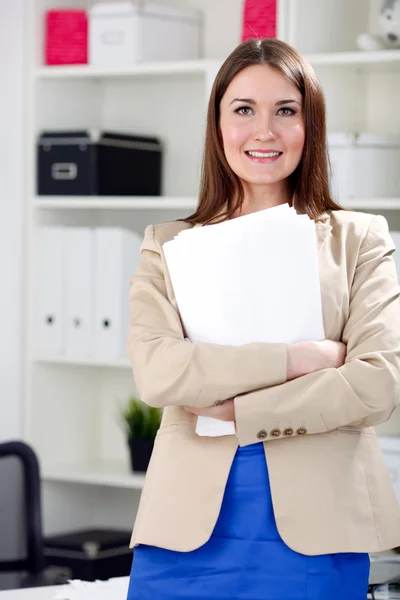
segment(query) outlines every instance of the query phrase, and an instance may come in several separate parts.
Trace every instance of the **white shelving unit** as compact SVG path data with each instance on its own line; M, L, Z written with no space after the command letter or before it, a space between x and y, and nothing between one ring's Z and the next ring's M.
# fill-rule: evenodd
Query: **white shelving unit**
M220 8L215 1L179 0L205 10L210 29L205 37L208 41L204 60L143 64L127 68L104 69L87 66L47 67L42 65L43 17L45 9L64 6L62 0L30 0L30 63L27 81L26 279L27 283L25 310L27 327L24 414L24 436L38 451L45 485L45 525L48 532L71 528L84 521L87 526L118 525L128 529L132 524L144 477L130 472L126 442L118 420L118 408L135 389L128 360L123 358L107 361L58 356L41 356L35 350L35 315L36 283L35 248L37 227L44 224L85 225L110 225L127 227L141 235L146 225L180 218L193 212L196 205L207 102L213 79L223 59L240 40L239 20L233 15L241 13L242 0L219 0ZM400 89L400 51L360 52L355 50L356 33L368 30L376 3L354 0L350 9L348 0L302 0L302 10L295 11L301 0L290 1L291 15L287 0L280 0L280 35L308 56L325 90L329 131L400 132L397 106ZM69 128L118 130L158 136L165 141L165 157L161 197L94 197L36 196L36 136L40 130ZM355 198L345 204L349 208L384 214L393 229L400 229L400 188L399 198ZM69 0L69 7L89 8L90 0ZM383 432L400 431L394 419ZM218 59L208 48L219 48ZM221 38L211 40L214 29ZM66 497L73 510L66 510ZM218 28L212 19L221 19Z

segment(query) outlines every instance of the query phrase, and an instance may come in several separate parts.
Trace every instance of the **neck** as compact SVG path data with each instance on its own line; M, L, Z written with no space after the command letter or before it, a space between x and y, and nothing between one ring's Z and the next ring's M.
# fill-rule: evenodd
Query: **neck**
M272 186L249 186L244 183L244 200L240 211L240 215L248 214L287 203L291 202L291 194L286 182L279 182L280 185Z

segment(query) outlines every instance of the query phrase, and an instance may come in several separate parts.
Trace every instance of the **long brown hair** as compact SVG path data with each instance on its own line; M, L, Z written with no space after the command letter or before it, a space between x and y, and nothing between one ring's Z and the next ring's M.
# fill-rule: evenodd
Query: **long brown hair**
M242 43L230 54L221 67L214 82L208 106L206 133L198 207L195 212L184 220L191 223L207 223L217 217L222 220L230 217L241 207L244 197L243 186L238 176L233 172L225 158L220 130L220 103L230 83L239 72L252 65L266 65L276 69L286 77L301 93L304 105L305 141L301 160L297 168L289 177L289 184L296 210L299 214L308 214L310 218L317 219L327 210L339 210L343 208L332 200L329 188L329 161L326 143L326 123L325 102L323 92L311 66L295 49L280 40L266 38L261 40L250 39Z

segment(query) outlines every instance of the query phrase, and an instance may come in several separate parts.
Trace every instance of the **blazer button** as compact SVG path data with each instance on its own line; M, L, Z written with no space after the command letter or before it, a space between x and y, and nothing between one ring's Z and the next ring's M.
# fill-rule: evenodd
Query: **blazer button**
M257 434L257 438L260 439L265 439L267 436L268 435L266 430L262 429L264 430L260 430Z
M286 436L292 436L294 434L294 430L291 428L286 428L283 433Z
M296 433L299 435L306 435L307 433L307 429L303 427L300 428L296 430L298 431Z
M276 429L272 430L270 435L273 437L277 437L281 436L281 431L279 429Z

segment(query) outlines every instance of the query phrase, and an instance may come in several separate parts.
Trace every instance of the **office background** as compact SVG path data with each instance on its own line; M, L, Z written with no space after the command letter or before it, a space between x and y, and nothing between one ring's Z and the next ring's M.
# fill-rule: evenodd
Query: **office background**
M46 80L46 72L33 74L38 64L30 62L31 51L40 57L40 39L32 6L57 7L57 1L32 3L25 0L0 0L0 76L2 82L0 100L0 199L2 204L0 270L2 276L1 309L0 364L2 400L0 404L0 440L24 437L40 446L39 454L44 467L44 523L47 534L64 529L101 525L130 528L133 522L140 492L140 476L134 486L128 474L79 471L79 467L67 472L51 465L50 456L59 426L64 445L71 441L71 455L77 442L72 429L70 438L63 430L63 411L67 405L66 394L59 405L55 395L52 404L39 406L28 375L30 369L42 369L51 389L62 388L69 394L83 395L93 381L103 380L110 395L100 425L107 442L101 453L129 463L123 437L115 421L109 430L117 398L125 398L131 382L130 369L122 368L54 364L36 365L26 346L32 346L30 293L29 282L33 276L29 255L29 241L34 225L32 215L40 213L40 222L82 224L86 217L62 215L56 208L45 211L38 205L32 187L32 149L27 151L33 122L56 125L54 105L50 102L59 92L84 94L91 81L77 80L68 89L69 81ZM400 57L397 51L389 51L385 54L370 53L354 55L356 34L369 29L375 18L379 0L330 0L322 3L318 0L306 0L288 25L288 31L299 50L313 55L316 69L327 95L329 130L342 132L367 131L377 133L400 133L398 110ZM204 14L204 58L210 60L209 83L214 60L216 67L240 41L243 0L175 0L175 4L187 5L201 9ZM182 88L194 95L176 97L176 110L182 110L185 127L180 133L184 153L186 144L191 147L193 174L198 167L202 136L202 113L207 82L199 83L198 75L189 72ZM125 213L132 228L139 234L147 223L167 220L190 213L190 199L195 193L194 178L183 179L182 191L166 178L169 195L189 197L184 209L139 211L128 209ZM393 230L400 231L400 189L396 198L343 201L344 205L386 215ZM400 435L400 418L398 412L378 431L383 435ZM109 97L106 111L110 124L112 112L121 101L124 82L131 80L127 77L114 87L115 107ZM50 430L47 441L40 438L37 420L44 419L46 414L48 419L45 425ZM37 93L44 106L53 110L53 114L41 114L40 102L34 116L32 104ZM288 15L297 0L279 2ZM85 8L90 3L77 0L67 5ZM87 223L102 224L102 217L87 217ZM121 216L109 211L110 222L118 223ZM90 405L96 412L96 394L91 394ZM99 444L98 434L88 431L95 444ZM170 88L169 101L172 105L174 91ZM90 411L86 411L82 419L90 420ZM129 108L121 105L126 119ZM134 85L141 85L141 79L132 79ZM349 52L340 58L335 52ZM173 168L178 172L180 167L177 161ZM190 128L191 110L195 115ZM36 410L41 410L34 425ZM79 415L79 409L69 415Z

